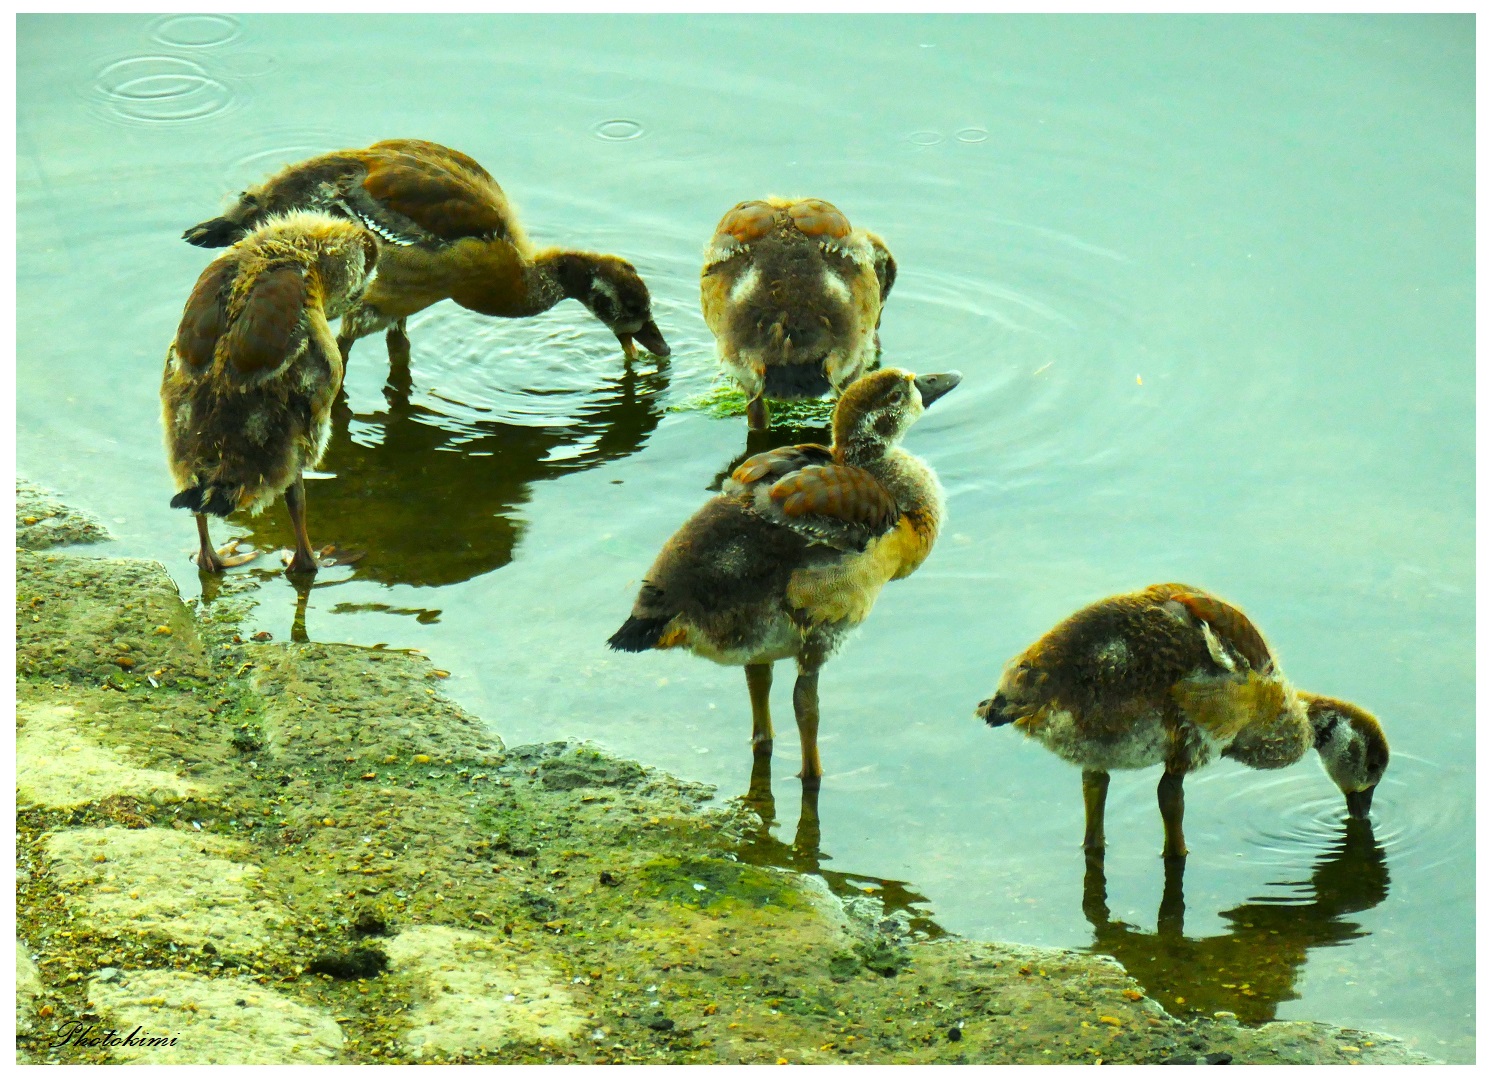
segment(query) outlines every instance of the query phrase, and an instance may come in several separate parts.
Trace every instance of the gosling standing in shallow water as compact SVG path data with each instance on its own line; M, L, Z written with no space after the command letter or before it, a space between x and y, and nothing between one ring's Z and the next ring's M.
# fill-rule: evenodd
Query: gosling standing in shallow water
M879 315L896 277L896 264L882 238L851 227L844 214L822 199L772 199L739 203L723 217L705 254L701 290L704 319L716 338L720 362L749 397L747 416L751 430L770 427L766 397L784 399L822 396L830 391L837 393L877 364Z
M330 438L330 407L342 385L343 363L329 323L359 298L374 273L379 247L373 237L360 226L322 214L294 213L270 219L206 267L188 300L175 340L168 349L161 392L167 456L178 493L170 506L195 511L200 544L196 560L201 571L214 572L251 560L256 553L232 555L235 543L218 553L209 540L207 514L225 517L237 508L259 512L282 493L295 530L296 548L287 565L289 572L314 572L319 564L307 536L302 471L317 464Z
M818 788L823 770L817 748L819 669L851 630L867 617L884 583L911 575L930 553L944 513L941 485L928 465L896 445L929 405L958 384L959 373L917 375L893 367L872 373L851 385L834 408L832 449L813 444L784 447L750 457L734 471L721 493L702 507L666 544L644 579L630 617L607 643L621 651L681 647L722 664L744 666L751 700L755 754L769 755L773 736L769 700L773 661L794 658L799 670L792 698L801 741L803 787Z
M1165 765L1157 793L1165 831L1164 856L1181 857L1187 853L1182 830L1184 775L1223 755L1262 770L1291 765L1313 746L1330 777L1344 794L1351 815L1363 819L1390 757L1386 739L1376 718L1350 703L1297 691L1283 678L1262 635L1240 610L1199 589L1179 584L1161 584L1096 602L1061 622L1008 666L993 697L980 703L977 714L993 727L1010 724L1083 770L1087 851L1104 848L1103 816L1110 770Z
M325 211L360 223L376 234L383 248L378 278L341 321L339 341L344 359L356 339L386 329L390 356L407 359L406 317L446 298L483 315L514 318L538 315L567 298L576 299L615 334L629 359L638 343L659 357L671 353L652 316L648 288L630 263L616 256L553 248L537 249L527 240L501 187L483 167L465 154L428 141L396 139L314 157L288 167L244 193L225 215L188 228L182 238L196 246L226 246L268 215L298 209Z

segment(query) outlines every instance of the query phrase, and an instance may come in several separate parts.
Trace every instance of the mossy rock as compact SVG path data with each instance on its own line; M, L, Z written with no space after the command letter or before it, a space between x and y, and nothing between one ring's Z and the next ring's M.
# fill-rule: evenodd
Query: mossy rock
M640 878L648 894L695 908L721 911L734 906L793 908L801 904L802 896L789 881L769 871L745 866L727 860L708 858L681 860L673 858L658 858L641 867Z

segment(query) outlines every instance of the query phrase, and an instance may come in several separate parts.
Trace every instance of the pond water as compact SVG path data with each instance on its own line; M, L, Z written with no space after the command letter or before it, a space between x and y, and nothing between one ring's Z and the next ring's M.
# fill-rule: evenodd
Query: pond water
M605 649L656 550L747 446L744 421L673 409L714 387L717 362L697 304L701 250L724 209L769 193L822 196L888 240L901 270L881 328L886 363L966 377L909 435L947 487L951 518L925 567L886 589L871 618L822 674L824 783L817 812L800 818L786 666L777 676L778 763L754 858L822 872L842 891L873 889L937 927L977 938L1089 947L1114 954L1171 1009L1317 1019L1390 1031L1445 1059L1474 1055L1474 24L1471 16L1352 18L1089 17L172 17L20 17L18 33L18 469L101 515L121 538L108 552L164 559L187 596L200 592L190 516L170 509L157 406L161 358L206 255L177 238L249 182L310 153L392 137L430 138L470 153L502 181L535 241L623 254L647 278L672 357L625 364L611 335L572 302L530 321L488 320L445 303L411 320L412 365L393 371L375 337L354 351L333 445L308 493L312 537L366 550L363 561L321 573L301 625L311 639L423 649L451 673L449 690L512 742L578 736L739 795L751 776L743 675L678 653L618 654ZM1268 774L1222 761L1188 780L1188 869L1165 874L1152 770L1113 776L1104 874L1085 874L1078 770L972 715L1009 656L1091 599L1169 579L1203 585L1249 610L1298 684L1360 702L1383 718L1394 753L1369 829L1346 827L1342 800L1314 759ZM287 638L295 617L295 589L265 569L257 625ZM278 507L214 530L283 546L289 529ZM818 439L821 429L784 429L773 442Z

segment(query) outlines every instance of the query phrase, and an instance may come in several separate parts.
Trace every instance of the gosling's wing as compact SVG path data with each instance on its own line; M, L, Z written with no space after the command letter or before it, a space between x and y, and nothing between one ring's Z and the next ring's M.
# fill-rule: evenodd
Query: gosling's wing
M433 155L374 148L364 152L366 173L361 183L348 191L341 208L385 241L397 245L455 241L464 238L512 240L509 209L503 191L483 169L474 171Z
M258 385L279 375L304 348L307 340L306 308L311 302L310 286L300 265L286 265L259 274L246 289L234 294L230 309L229 322L221 342L224 367L231 379L244 385Z
M879 285L879 304L881 309L887 300L897 277L897 263L882 238L872 232L863 232L872 252L874 269Z
M831 449L817 444L800 444L781 447L749 457L736 468L723 488L726 493L742 491L763 481L769 484L808 466L832 464L833 458Z
M1182 605L1198 620L1208 625L1215 635L1233 651L1242 657L1249 668L1263 675L1270 674L1274 667L1273 657L1264 638L1247 616L1237 608L1206 593L1191 590L1172 593L1169 598Z
M803 466L770 485L767 505L757 493L755 501L762 514L816 542L851 551L862 551L872 539L888 533L899 522L900 512L892 495L876 477L862 468L837 464Z
M215 259L201 274L188 299L171 349L175 359L174 368L179 374L191 377L204 375L211 370L218 342L228 325L228 312L233 284L239 268L237 258L230 254Z
M369 147L369 151L393 152L440 161L445 164L461 168L494 184L495 180L488 171L472 158L461 152L433 142L417 139L388 139L376 143Z

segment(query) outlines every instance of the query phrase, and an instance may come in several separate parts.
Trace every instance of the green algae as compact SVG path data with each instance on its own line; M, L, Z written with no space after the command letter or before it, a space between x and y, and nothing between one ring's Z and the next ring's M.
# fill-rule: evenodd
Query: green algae
M721 914L737 907L795 909L801 905L801 896L780 874L737 864L726 860L714 858L658 858L642 866L639 877L649 895L682 905Z
M717 418L731 418L745 415L748 398L737 386L727 382L718 384L708 392L683 400L668 407L668 412L678 413L701 412ZM830 424L835 404L835 398L768 400L772 425L825 426Z

